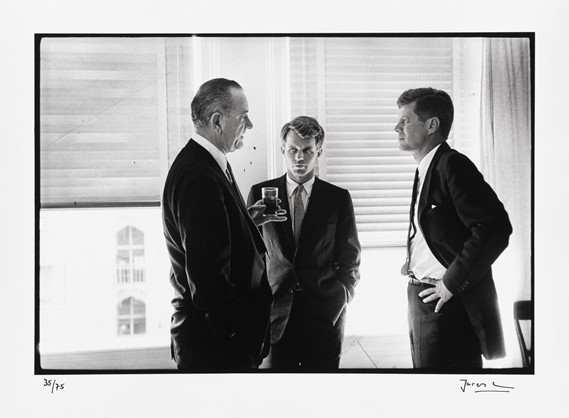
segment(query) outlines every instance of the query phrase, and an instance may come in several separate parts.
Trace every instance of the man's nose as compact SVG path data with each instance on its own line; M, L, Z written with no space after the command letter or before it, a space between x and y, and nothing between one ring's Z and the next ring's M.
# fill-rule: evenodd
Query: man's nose
M402 123L399 122L395 125L394 129L398 134L401 130L400 124Z
M296 154L295 158L298 162L299 161L304 159L304 153L301 151L300 151Z
M247 129L251 129L253 126L253 124L249 117L247 115L246 120L246 127Z

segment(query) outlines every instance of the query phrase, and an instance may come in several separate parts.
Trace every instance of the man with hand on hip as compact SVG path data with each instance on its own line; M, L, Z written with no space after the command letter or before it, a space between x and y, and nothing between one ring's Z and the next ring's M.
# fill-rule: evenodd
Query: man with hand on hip
M429 88L405 90L398 99L399 117L395 130L398 134L399 148L403 151L410 151L418 164L413 190L406 260L401 273L408 277L408 317L413 367L446 370L482 369L482 354L487 359L502 358L506 353L496 291L492 275L491 265L507 246L512 229L507 213L495 193L472 162L464 155L450 148L446 141L452 125L454 110L451 98L446 92Z

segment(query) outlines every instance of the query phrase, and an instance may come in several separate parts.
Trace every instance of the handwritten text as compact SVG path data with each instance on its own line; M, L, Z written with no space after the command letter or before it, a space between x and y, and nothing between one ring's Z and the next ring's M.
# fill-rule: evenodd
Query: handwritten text
M506 393L511 391L515 388L511 386L506 386L497 384L496 382L492 382L491 384L483 382L472 382L465 379L460 379L461 384L460 389L463 393L469 390L474 391L474 393L489 393L491 392Z
M44 387L50 387L51 389L51 393L54 393L54 391L57 391L65 389L64 388L65 383L59 383L54 379L43 379L44 381Z

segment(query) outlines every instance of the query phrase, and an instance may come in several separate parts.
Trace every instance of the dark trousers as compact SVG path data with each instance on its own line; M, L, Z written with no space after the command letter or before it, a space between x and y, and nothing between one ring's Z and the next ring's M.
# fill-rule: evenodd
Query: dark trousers
M425 284L417 285L409 284L407 289L408 297L408 318L413 368L428 368L440 370L465 370L482 368L482 361L480 344L468 317L460 297L452 297L438 313L433 312L438 300L425 304L418 295L422 291L432 286Z
M304 372L333 371L339 368L342 345L344 335L345 315L345 308L335 325L311 304L304 292L300 291L295 294L288 322L282 337L277 343L272 344L267 361L267 367L281 371L299 371Z
M260 353L247 349L252 338L246 338L246 335L239 334L232 338L227 337L223 338L213 335L204 319L200 317L190 317L182 312L176 312L172 315L171 334L171 356L176 363L179 371L204 372L242 372L257 369L261 361ZM261 347L259 343L259 352Z
M259 365L256 359L249 358L239 353L238 349L232 341L228 339L223 348L221 347L213 347L209 352L197 350L189 346L190 342L187 342L181 350L173 340L171 340L171 347L172 357L176 363L179 371L202 373L213 372L244 372L257 369Z

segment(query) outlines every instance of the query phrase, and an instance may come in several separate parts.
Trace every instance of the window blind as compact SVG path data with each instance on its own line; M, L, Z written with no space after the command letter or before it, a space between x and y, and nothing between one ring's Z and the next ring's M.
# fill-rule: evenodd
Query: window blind
M179 136L184 134L187 123L182 114L190 104L180 100L191 86L191 80L181 71L191 55L189 40L173 38L131 37L44 37L40 44L40 75L39 98L40 120L39 132L40 168L40 207L111 206L125 204L158 204L164 177L170 160L175 156L179 147Z
M453 42L451 38L391 38L369 37L345 38L291 38L291 102L292 117L304 114L316 117L326 131L324 152L320 160L319 174L323 179L349 190L353 200L360 239L365 246L404 245L408 226L408 217L413 177L416 164L412 156L399 150L395 128L398 118L397 98L406 88L431 87L442 89L453 95Z

